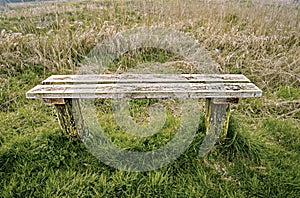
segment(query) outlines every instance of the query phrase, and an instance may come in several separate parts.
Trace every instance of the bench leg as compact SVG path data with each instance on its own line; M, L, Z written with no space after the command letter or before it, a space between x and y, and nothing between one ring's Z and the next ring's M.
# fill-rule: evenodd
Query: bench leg
M217 137L219 137L219 142L220 142L224 141L227 135L228 128L230 115L230 104L228 103L218 103L216 99L207 99L206 104L206 118L205 122L206 128L206 135Z
M80 104L78 99L64 99L64 104L55 104L55 107L59 121L60 126L62 130L65 135L74 139L79 139L81 136L82 130L84 126L84 123L82 117L81 111Z

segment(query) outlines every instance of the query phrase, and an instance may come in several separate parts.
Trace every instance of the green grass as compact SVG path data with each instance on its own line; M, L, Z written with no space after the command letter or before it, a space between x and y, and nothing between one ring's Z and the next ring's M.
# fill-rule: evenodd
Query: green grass
M300 26L299 7L288 5L254 4L249 1L224 3L193 1L100 1L87 2L83 1L57 3L15 5L0 13L0 190L0 197L300 197L300 88L299 76ZM27 100L24 93L52 74L74 73L91 50L104 39L117 32L137 26L149 26L153 25L184 31L196 39L205 47L220 66L223 73L243 73L264 90L262 98L240 100L239 105L234 105L227 140L217 146L204 158L198 158L198 149L205 132L203 113L201 113L197 136L187 150L173 163L158 170L146 172L128 172L115 169L101 162L89 152L82 142L69 139L62 134L58 124L54 108L43 104L41 100ZM147 123L149 105L159 102L167 107L167 121L163 129L152 137L136 138L125 133L113 119L111 100L98 100L96 104L98 117L105 131L114 142L120 146L133 150L146 151L163 146L175 135L178 124L178 101L153 99L155 100L134 100L130 102L130 114L138 124ZM182 67L181 57L163 49L138 49L135 51L126 53L114 61L109 72L113 72L122 65L125 72L135 65L151 62L158 62L172 66L175 72L193 72L188 63ZM201 109L203 101L198 101Z

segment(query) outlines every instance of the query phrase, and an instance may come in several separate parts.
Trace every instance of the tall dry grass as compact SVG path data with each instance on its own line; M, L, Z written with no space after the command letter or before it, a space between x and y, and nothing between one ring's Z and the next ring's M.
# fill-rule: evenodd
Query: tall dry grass
M99 0L95 1L81 1L75 2L28 4L21 6L12 6L7 10L1 13L0 54L0 72L7 75L24 68L40 66L53 72L68 73L75 72L78 65L95 45L104 38L122 30L128 29L139 26L155 26L172 28L183 31L197 39L204 47L208 49L212 56L221 66L224 73L243 73L256 82L264 90L276 91L280 86L299 86L300 70L300 16L299 8L294 4L287 4L259 3L252 1L199 1L193 0L181 1L177 0L115 1L108 1Z

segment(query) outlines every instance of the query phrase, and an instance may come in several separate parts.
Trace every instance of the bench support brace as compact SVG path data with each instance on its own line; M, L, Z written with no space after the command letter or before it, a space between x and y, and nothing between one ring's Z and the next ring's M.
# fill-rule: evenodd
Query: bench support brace
M229 121L230 115L230 104L228 104L233 102L232 101L228 102L219 102L226 100L214 99L206 99L206 116L205 118L206 134L211 136L218 137L220 141L224 141L227 135ZM80 138L82 136L82 132L86 130L84 126L84 121L82 117L82 111L81 113L80 103L78 99L64 99L64 104L55 104L55 109L56 109L60 127L65 134L69 137L76 139Z
M232 101L228 101L225 99L206 99L206 116L205 120L206 130L206 135L214 136L215 137L219 137L219 141L224 141L227 135L228 128L230 115L230 103L236 103L238 100ZM55 106L60 126L63 132L69 137L76 139L81 138L82 134L86 129L84 126L84 121L82 115L79 99L64 99L64 104L55 104Z
M207 99L206 104L206 117L205 121L206 129L206 135L214 136L215 137L219 137L219 141L224 141L227 135L228 128L229 124L230 112L230 104L225 102L224 103L218 102L221 100L219 99Z
M74 139L77 139L81 137L84 130L84 119L83 121L80 105L80 103L78 99L64 99L64 104L55 104L55 109L56 109L59 122L60 126L64 134Z

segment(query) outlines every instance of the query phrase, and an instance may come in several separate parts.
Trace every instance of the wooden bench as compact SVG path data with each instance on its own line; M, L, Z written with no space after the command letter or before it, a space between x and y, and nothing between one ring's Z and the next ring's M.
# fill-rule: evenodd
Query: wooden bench
M221 139L225 138L227 133L230 113L230 103L237 103L239 98L258 97L262 96L262 91L243 75L239 74L106 74L108 75L101 74L97 75L53 75L43 81L42 85L38 85L26 93L26 97L34 99L38 98L42 98L46 104L54 104L56 108L61 128L68 136L77 137L80 132L76 127L74 120L74 111L80 108L78 99L88 98L92 99L97 98L191 98L206 98L206 119L205 121L207 134L216 133L221 134Z

